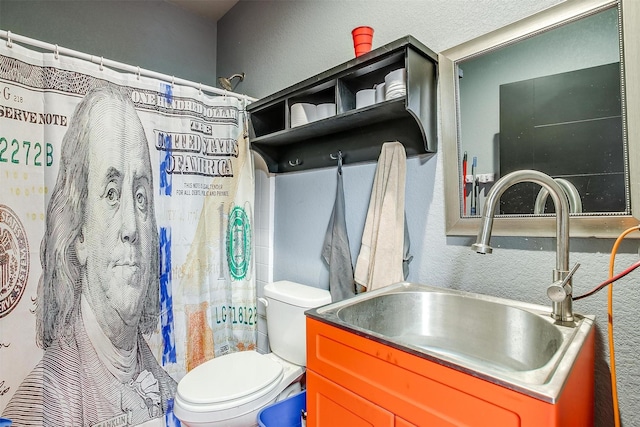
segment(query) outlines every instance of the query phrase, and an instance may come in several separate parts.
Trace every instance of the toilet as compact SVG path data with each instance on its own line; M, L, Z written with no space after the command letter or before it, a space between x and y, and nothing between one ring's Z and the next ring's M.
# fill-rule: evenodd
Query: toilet
M266 307L267 329L271 353L261 354L255 351L236 352L211 359L188 372L179 383L174 400L174 414L185 427L211 427L215 426L236 427L257 426L257 413L267 405L277 402L301 391L300 381L305 371L306 361L306 322L304 314L306 310L330 303L331 297L329 291L288 281L280 281L267 284L264 289L265 299L259 299Z

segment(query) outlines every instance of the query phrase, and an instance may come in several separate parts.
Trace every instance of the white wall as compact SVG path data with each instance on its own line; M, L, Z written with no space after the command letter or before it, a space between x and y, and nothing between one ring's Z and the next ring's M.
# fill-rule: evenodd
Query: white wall
M362 24L374 26L374 48L410 33L437 53L559 2L555 0L386 0L242 1L218 22L218 69L221 76L243 71L248 75L238 89L252 96L264 97L353 58L350 29ZM442 155L438 154L407 160L406 211L414 258L409 277L411 281L494 295L548 305L545 289L550 283L555 262L555 239L494 237L494 255L480 256L469 250L473 237L446 237L445 232ZM288 279L326 288L329 275L320 258L320 250L335 195L335 169L325 169L275 176L274 280ZM627 426L640 426L640 366L635 355L640 354L640 334L634 324L640 300L640 290L630 278L617 282L614 303L618 384L623 423ZM608 363L606 296L604 292L575 303L575 311L597 315L596 370L596 426L603 427L613 425ZM344 173L348 231L354 260L357 254L376 164L345 166ZM582 294L607 278L609 255L613 241L600 239L571 239L571 261L583 264L574 277L575 294ZM637 260L637 242L629 241L622 245L616 263L618 271Z

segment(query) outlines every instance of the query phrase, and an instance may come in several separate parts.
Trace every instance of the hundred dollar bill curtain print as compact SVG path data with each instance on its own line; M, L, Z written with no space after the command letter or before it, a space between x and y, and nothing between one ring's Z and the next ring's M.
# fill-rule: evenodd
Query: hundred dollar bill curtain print
M245 106L237 98L207 95L198 90L134 74L124 74L87 61L1 44L0 53L0 412L17 425L86 426L179 425L171 410L177 383L187 371L207 360L225 353L255 349L257 316L252 248L254 174L247 136Z

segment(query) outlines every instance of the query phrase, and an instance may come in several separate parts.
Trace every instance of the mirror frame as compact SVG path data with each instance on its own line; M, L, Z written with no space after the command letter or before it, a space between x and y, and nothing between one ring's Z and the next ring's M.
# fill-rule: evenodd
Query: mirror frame
M439 53L439 63L442 131L441 129L444 178L446 234L453 236L465 236L476 235L480 227L480 217L462 217L461 212L461 157L458 150L457 62L501 47L613 6L617 6L620 14L622 45L621 67L624 91L622 95L623 132L626 136L631 214L570 215L570 237L616 238L625 230L640 223L640 78L628 78L624 76L640 76L640 0L566 0L566 1L499 29ZM497 215L494 220L492 235L500 236L555 237L555 215L520 217Z

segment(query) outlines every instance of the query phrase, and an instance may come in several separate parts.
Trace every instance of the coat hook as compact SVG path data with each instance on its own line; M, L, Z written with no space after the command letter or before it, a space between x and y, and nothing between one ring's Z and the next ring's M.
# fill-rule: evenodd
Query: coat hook
M340 149L337 154L337 155L332 154L334 153L330 153L330 158L333 160L337 160L338 162L338 173L341 174L342 174L343 157L345 157Z
M293 167L301 165L302 163L299 158L296 158L295 161L293 161L289 160L289 165Z
M342 152L342 150L338 150L338 154L332 154L334 153L329 154L329 157L331 157L331 160L337 160L338 162L338 166L342 166L342 159L344 159L344 155Z
M344 157L344 155L340 149L336 155L335 155L332 153L330 153L330 158L333 160L342 160Z

